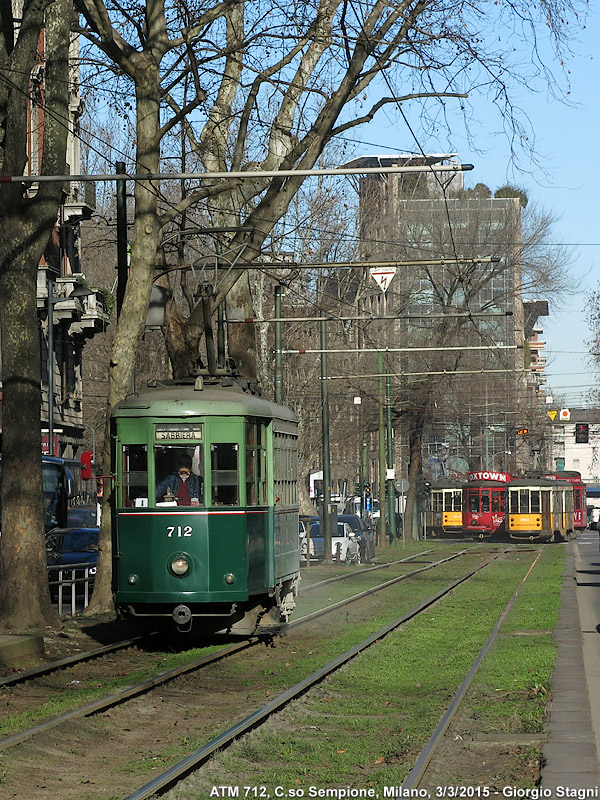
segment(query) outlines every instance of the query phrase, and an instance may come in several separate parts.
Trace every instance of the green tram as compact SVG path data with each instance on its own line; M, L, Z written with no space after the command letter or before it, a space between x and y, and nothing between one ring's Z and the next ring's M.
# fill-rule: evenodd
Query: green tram
M565 541L577 534L574 524L574 496L572 484L565 480L527 478L513 480L507 487L508 500L507 531L510 540L533 542L546 542Z
M274 634L294 609L299 580L297 421L292 411L245 392L229 378L213 385L199 377L194 384L176 385L160 384L115 405L111 417L114 447L113 538L113 589L117 611L121 615L186 632L194 628L195 633Z

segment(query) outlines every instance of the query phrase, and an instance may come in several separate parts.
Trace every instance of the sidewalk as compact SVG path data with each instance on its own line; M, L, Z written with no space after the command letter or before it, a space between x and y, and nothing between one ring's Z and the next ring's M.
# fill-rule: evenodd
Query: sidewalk
M593 584L581 579L589 576L589 570L582 564L578 540L567 544L567 561L563 581L561 610L554 636L558 646L557 658L552 681L552 698L548 726L549 738L543 748L545 763L541 775L541 786L553 792L542 797L600 797L600 774L598 762L596 736L592 722L592 717L599 700L600 684L596 679L600 671L600 662L593 663L600 643L596 623L591 625L590 619L598 617L598 612L594 611L593 598L589 591L592 585L596 594L600 591L595 581L600 579L600 568ZM584 640L586 635L594 637L585 647Z

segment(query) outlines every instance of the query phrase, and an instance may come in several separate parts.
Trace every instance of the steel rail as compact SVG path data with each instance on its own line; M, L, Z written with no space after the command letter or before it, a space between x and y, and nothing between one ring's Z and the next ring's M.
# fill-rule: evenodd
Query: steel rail
M452 560L468 552L468 550L464 550L436 562L432 562L426 566L420 568L403 574L356 594L290 622L286 626L288 630L301 624L314 620L321 616L379 591L413 576L421 573ZM495 558L501 553L499 552L492 557ZM491 559L490 559L483 565L487 565Z
M541 550L513 594L506 606L488 639L482 648L439 723L402 784L402 792L417 788L435 752L449 725L461 704L485 656L489 650L523 586L541 556ZM395 796L394 800L399 800L407 795L403 793Z
M368 567L339 575L310 584L302 588L299 594L303 594L308 591L316 587L320 587L337 581L344 580L357 575L361 575L373 571L388 568L394 565L404 563L423 555L433 552L431 549L417 554L412 555L402 559Z
M297 698L366 649L432 605L462 583L466 581L498 557L501 551L492 556L485 562L451 583L410 610L331 661L242 720L128 796L123 800L144 800L172 785L179 779L207 760L216 752L228 746L235 740L261 724L291 701Z
M16 734L0 739L0 753L39 734L57 727L67 721L87 716L104 710L148 691L182 675L208 665L237 652L246 649L263 641L262 637L255 636L241 643L237 643L221 649L216 652L155 676L131 687L127 687L114 693L50 719ZM398 581L450 559L445 559L391 580L332 605L287 624L285 630L317 618L322 615L375 592ZM68 657L65 662L73 661L77 657ZM42 672L46 665L42 665ZM453 558L461 553L457 553Z
M65 722L94 714L149 691L182 675L213 663L237 652L251 647L264 641L261 637L252 637L243 642L235 644L171 670L166 671L136 685L128 687L73 710L62 714L16 734L0 739L0 753L39 734L57 727ZM286 630L313 620L321 616L378 591L404 579L451 560L469 551L464 550L444 559L385 582L346 599L293 621L285 626ZM483 567L501 553L497 553L473 571L449 586L449 591ZM67 662L77 657L69 657L63 661ZM115 646L108 645L108 649ZM105 647L98 650L103 651ZM47 665L42 665L42 669Z
M81 653L76 654L22 671L10 676L0 678L0 687L10 686L23 681L56 671L62 668L97 658L112 652L114 652L134 646L140 642L148 639L157 634L153 633L135 637Z
M127 687L112 694L98 699L86 705L52 718L38 725L11 736L0 739L0 752L29 739L38 734L57 727L67 721L87 716L109 708L123 701L140 695L175 678L221 659L235 652L246 649L261 642L261 638L253 637L243 642L235 644L176 668L164 672L133 686Z

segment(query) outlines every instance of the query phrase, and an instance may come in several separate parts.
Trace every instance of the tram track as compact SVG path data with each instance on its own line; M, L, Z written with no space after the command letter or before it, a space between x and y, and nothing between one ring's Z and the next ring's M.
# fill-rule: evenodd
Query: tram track
M495 560L501 553L497 553L470 571L427 598L409 611L378 630L348 650L327 663L280 695L253 712L245 718L134 792L128 795L124 800L146 800L174 785L192 771L202 765L217 752L225 748L269 719L293 700L301 696L336 671L347 664L358 655L407 622L411 620L453 591L456 587L467 581Z
M0 739L0 753L31 738L76 719L90 716L137 697L189 673L194 672L259 644L263 641L258 637L252 637L242 642L230 645L174 668L159 672L147 679L69 710L22 731ZM2 679L0 684L7 688L15 684L46 677L67 668L135 646L157 635L153 634L137 637L39 666ZM458 558L469 551L460 551L444 558L403 574L292 621L286 626L287 631L312 622L325 615L392 586L397 583ZM327 580L313 586L327 585L331 580ZM370 570L359 570L354 575Z
M105 698L104 708L99 700L76 712L65 715L63 722L71 722L78 717L88 717L92 714L96 717L100 714L101 718L106 718L108 714L112 719L112 709L118 706L118 699L114 697ZM38 736L57 726L61 723L55 720L51 720L36 729L31 729L28 736L24 736L27 732L20 734L16 734L11 743L8 738L0 742L0 754L12 747L15 744L21 744L25 743L33 737L40 738ZM464 555L464 551L419 568L418 570L413 570L394 579L390 582L386 582L386 586L390 586L405 578L420 574L425 571L435 566L441 566L458 557ZM143 692L161 685L173 679L165 673L165 676L155 676L154 681L154 686L150 685L153 681L148 681L149 687L144 690L137 687L130 687L131 694L129 698L135 702L135 698L138 698L138 705L140 696ZM161 698L159 698L159 703L166 702L170 702L172 698L181 698L188 691L185 687L179 690L173 689L167 692L168 698L165 694L165 688L161 689ZM473 574L486 565L489 561L484 564L480 564L476 569L468 572L453 582L445 591L451 591L454 586L468 579ZM371 592L362 592L356 595L352 598L347 598L347 602L353 602L364 597L369 594L375 593L384 588L382 584L379 584L373 588ZM318 615L307 615L307 619L294 621L294 627L298 630L301 623L307 622L312 620L324 613L321 609ZM189 675L195 670L202 669L199 663L195 667L192 665L188 665L180 670L182 675ZM194 703L200 708L204 708L205 702L204 695L200 695L194 698ZM213 655L213 660L218 658L225 663L226 655L221 650ZM327 609L327 611L332 613L345 603L341 603ZM244 643L240 649L249 648L254 642ZM263 649L264 661L270 661L270 656L266 655L264 647ZM143 701L145 706L156 701ZM209 684L209 681L201 680L202 685ZM498 551L494 556L494 558L502 553ZM230 711L226 711L227 717L229 716ZM425 603L424 608L430 604ZM200 662L204 659L197 659ZM209 661L205 662L208 666ZM401 620L398 624L402 624ZM160 683L158 678L161 678Z
M482 662L498 635L503 623L514 604L524 584L536 565L541 555L541 550L506 605L490 635L481 649L448 707L416 761L413 767L403 782L402 787L404 791L410 791L418 788L422 784L430 764L448 728L462 704ZM399 795L393 800L399 800Z
M128 649L137 648L146 643L151 642L153 638L160 636L160 633L155 631L116 642L49 662L5 676L0 676L0 690L8 688L37 678L50 676L54 673ZM413 561L433 551L428 550L397 560L332 577L309 585L303 588L302 595L311 590L378 570ZM469 551L460 551L444 559L428 563L428 567L406 573L382 584L376 586L366 592L368 594L393 583L416 574L424 569L440 564L464 554ZM365 593L361 593L348 598L345 602L349 603L361 598ZM301 620L295 620L286 627L291 628ZM307 615L306 622L310 619L311 615Z

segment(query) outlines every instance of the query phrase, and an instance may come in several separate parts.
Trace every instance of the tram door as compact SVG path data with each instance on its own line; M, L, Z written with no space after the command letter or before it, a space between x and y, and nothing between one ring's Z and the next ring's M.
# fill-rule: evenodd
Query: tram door
M548 530L552 531L551 506L551 502L552 492L544 491L540 493L541 495L542 526L542 530Z

